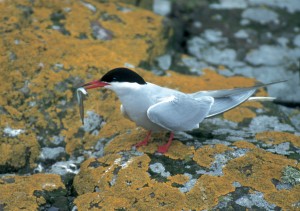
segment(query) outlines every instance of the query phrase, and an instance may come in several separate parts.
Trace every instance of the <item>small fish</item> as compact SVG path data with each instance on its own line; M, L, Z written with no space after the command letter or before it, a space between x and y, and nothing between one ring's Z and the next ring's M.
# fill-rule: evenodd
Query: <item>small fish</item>
M76 93L77 91L77 97L79 108L81 120L83 125L84 125L84 109L83 100L86 98L84 97L89 95L88 94L86 90L82 87L78 87L80 88L77 88Z

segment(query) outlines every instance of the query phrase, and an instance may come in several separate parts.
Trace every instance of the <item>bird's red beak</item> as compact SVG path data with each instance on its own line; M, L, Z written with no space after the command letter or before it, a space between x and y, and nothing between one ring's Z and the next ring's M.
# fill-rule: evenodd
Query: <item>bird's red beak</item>
M101 87L105 87L103 86L109 85L109 83L97 80L95 81L93 81L82 85L82 87L85 87L87 89L91 89Z

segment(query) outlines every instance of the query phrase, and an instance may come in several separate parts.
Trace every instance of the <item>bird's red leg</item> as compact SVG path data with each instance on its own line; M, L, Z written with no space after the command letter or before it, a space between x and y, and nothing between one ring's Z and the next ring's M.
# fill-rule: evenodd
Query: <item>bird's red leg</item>
M148 131L146 138L142 141L138 143L135 145L136 147L145 146L147 145L150 139L152 131Z
M167 144L160 146L158 148L157 152L162 153L163 154L167 152L172 142L174 135L174 134L175 133L171 132L169 139L167 143Z

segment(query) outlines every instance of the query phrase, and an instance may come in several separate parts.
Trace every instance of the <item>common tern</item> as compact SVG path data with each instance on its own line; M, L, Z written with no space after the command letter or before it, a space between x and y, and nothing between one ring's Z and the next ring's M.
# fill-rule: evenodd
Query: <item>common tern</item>
M135 72L126 68L115 68L106 73L100 80L96 80L82 85L85 89L91 89L101 87L109 89L115 92L122 103L120 109L123 115L130 120L134 122L139 126L149 131L145 139L134 146L139 147L147 144L150 139L152 132L163 131L170 131L170 136L166 144L158 147L158 152L163 153L167 152L172 142L174 136L174 132L179 131L188 131L199 128L199 124L206 118L220 114L231 109L248 100L251 100L251 95L259 88L276 83L263 84L245 88L239 88L222 90L202 91L188 94L170 88L162 87L146 81L139 75ZM273 100L273 98L264 97L260 98L255 97L252 100Z

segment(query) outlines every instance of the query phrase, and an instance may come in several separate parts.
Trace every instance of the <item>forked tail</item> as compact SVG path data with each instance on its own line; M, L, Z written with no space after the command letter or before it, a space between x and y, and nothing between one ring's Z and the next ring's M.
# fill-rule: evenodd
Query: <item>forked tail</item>
M222 90L202 91L190 94L193 98L198 98L204 96L210 96L214 98L214 104L213 104L207 117L206 118L214 116L220 114L233 108L248 100L251 101L271 101L276 102L276 99L272 97L251 97L257 89L263 87L287 81L285 80L283 81L279 81L266 84L260 84L255 86L243 88L239 88Z

